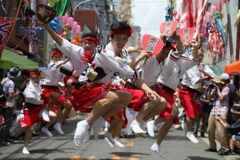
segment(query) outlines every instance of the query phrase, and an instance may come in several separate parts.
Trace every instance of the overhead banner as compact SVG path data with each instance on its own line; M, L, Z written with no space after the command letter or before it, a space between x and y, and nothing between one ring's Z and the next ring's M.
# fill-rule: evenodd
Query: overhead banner
M0 53L1 55L4 48L5 44L7 40L12 27L15 21L15 19L11 18L0 18Z
M32 47L32 51L34 55L35 53L35 55L39 53L38 45L39 43L37 36L37 28L23 28L24 33L28 35L26 36L29 42L31 47Z

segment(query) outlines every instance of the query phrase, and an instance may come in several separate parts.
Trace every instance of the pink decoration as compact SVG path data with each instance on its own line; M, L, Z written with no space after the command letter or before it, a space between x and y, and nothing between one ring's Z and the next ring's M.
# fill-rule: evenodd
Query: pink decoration
M72 29L73 25L73 19L74 18L70 17L68 19L69 28L70 26Z
M64 16L58 16L55 18L59 19L63 19Z
M212 18L214 13L216 10L216 6L214 5L212 5L210 9L210 18Z
M205 16L206 18L206 23L209 23L210 21L210 13L208 11Z
M68 23L68 17L69 17L67 13L66 13L63 19L63 23L66 23L64 24Z
M77 29L78 22L74 21L73 24L73 29L76 33Z
M220 1L222 0L216 0L216 11L220 11Z
M41 0L41 4L46 5L47 4L46 0Z
M81 31L81 26L79 25L77 25L76 34L80 35Z

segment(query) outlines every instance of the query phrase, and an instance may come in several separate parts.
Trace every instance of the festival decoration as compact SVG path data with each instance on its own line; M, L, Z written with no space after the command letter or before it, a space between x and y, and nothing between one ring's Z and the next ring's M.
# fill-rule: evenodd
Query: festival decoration
M204 30L204 15L205 17L208 1L206 0L182 0L180 3L181 8L180 6L177 16L176 14L176 17L180 24L181 22L181 28L189 27L194 29L195 31L194 36L193 38L197 39L197 37L199 38L204 35L202 34L198 34L204 32L200 30Z
M61 15L61 16L65 15L65 14L67 11L71 2L71 0L50 0L48 4L48 6L52 7L53 8L57 11L57 15Z
M169 21L162 23L160 26L160 32L161 34L165 34L167 36L171 36L174 31L176 30L178 23L177 21Z
M73 39L73 41L71 43L79 46L79 42L81 42L81 39L79 35L77 34L75 34L75 39Z
M39 42L37 38L37 29L35 28L22 28L24 33L28 35L27 36L28 42L29 42L31 47L32 47L32 50L35 56L36 55L39 53L38 46Z
M72 28L73 26L73 17L69 17L68 20L69 27Z
M210 56L215 58L217 55L219 59L224 59L226 57L225 52L225 46L222 41L217 29L216 25L212 24L211 25L209 28L208 46L207 49L208 47L208 53Z
M15 19L11 18L0 18L0 55L1 55L5 45L7 39L9 35L9 33L15 21Z
M236 21L234 26L237 27L237 26L240 21L240 10L238 10L238 12L236 16Z
M69 24L65 24L62 28L63 28L63 33L59 36L66 36L68 33L69 28Z
M151 56L154 56L161 51L164 45L163 41L151 35L147 34L145 34L144 36L143 34L142 41L142 50L146 50L152 52Z
M183 43L184 42L188 42L192 41L194 33L194 29L190 28L182 28L178 30L178 33Z
M60 22L60 20L56 18L54 18L49 24L50 28L55 32L57 33L57 29L61 27Z
M166 19L166 21L172 21L173 20L174 12L174 8L176 4L176 0L169 0L168 3L168 7L165 8L166 12L167 12L165 17Z

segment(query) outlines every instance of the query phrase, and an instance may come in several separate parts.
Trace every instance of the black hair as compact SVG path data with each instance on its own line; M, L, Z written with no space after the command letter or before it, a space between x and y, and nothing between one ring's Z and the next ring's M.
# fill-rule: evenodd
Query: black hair
M172 47L172 45L170 41L166 40L164 48L165 47Z
M234 111L240 112L240 105L238 104L234 104L232 108L233 112Z
M130 30L130 27L128 23L126 22L128 21L125 21L121 22L117 22L113 23L110 27L110 30L118 30L123 29Z
M54 48L50 51L56 51L61 52L58 48Z
M94 38L98 37L97 33L92 32L88 32L88 33L83 34L82 38L84 38L89 37Z
M40 70L37 69L33 69L35 70L31 70L31 72L38 72Z
M28 77L29 79L30 75L30 71L28 70L22 70L21 73L21 75L24 75Z

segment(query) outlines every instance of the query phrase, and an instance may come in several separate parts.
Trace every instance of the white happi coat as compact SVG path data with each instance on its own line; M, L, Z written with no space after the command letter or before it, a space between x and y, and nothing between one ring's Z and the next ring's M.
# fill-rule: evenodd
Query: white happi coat
M67 56L74 67L74 70L75 76L80 76L83 72L85 69L87 65L88 64L84 62L80 62L82 61L80 60L84 53L84 48L70 43L69 41L63 38L62 37L63 42L61 46L60 46L57 44L56 44L58 49L64 53L64 55L66 55Z
M199 79L204 77L204 74L202 72L198 71L198 67L201 67L209 76L214 77L215 75L211 69L210 70L209 66L203 63L198 64L200 65L195 65L195 66L191 68L184 74L182 84L187 86L193 89L198 89L201 85L201 83L196 84L196 83Z
M165 67L162 72L158 78L158 82L159 82L168 87L174 90L178 87L179 81L180 79L186 71L196 65L197 65L198 61L195 59L189 59L188 57L182 56L181 56L177 62L171 67L165 70Z
M92 82L89 83L92 84L105 84L105 85L109 84L114 76L114 73L122 77L131 78L133 78L134 70L126 64L131 62L131 60L128 55L127 51L125 48L123 49L121 57L117 57L115 53L114 49L111 43L110 41L110 43L106 45L106 47L102 49L100 53L96 52L95 55L94 59L92 63L93 65L94 63L94 68L95 68L99 67L103 69L106 75L102 78L99 80ZM79 78L79 80L80 82L88 80L87 79L87 78L81 75ZM92 68L90 68L85 72L87 72Z
M43 85L52 86L56 86L59 84L57 83L63 80L63 76L65 76L60 72L60 68L57 69L56 66L64 61L58 61L54 63L55 62L51 61L47 68L47 70L43 72L43 73L45 77Z
M152 57L148 58L148 59L145 65L144 66L144 61L146 60L143 60L139 63L140 67L144 72L143 77L143 79L146 85L148 85L150 87L156 84L157 82L157 80L163 69L166 71L170 69L171 69L178 59L178 56L175 55L176 52L171 52L167 58L163 62L159 62L156 58L157 57Z
M33 84L31 80L28 85L26 87L23 93L25 98L25 100L26 102L38 105L42 105L44 102L41 98L41 86L40 84L38 85Z

